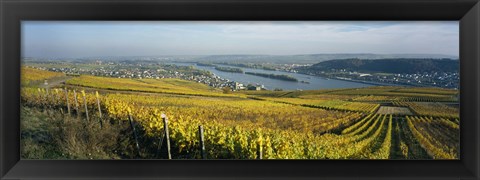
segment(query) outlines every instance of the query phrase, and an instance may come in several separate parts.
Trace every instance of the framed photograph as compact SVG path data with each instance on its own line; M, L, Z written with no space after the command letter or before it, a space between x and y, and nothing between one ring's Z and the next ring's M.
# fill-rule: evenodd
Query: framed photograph
M479 82L480 6L476 0L454 1L323 1L88 1L8 1L1 1L1 119L0 174L2 179L102 178L111 179L149 179L153 178L208 179L216 178L261 179L479 179Z

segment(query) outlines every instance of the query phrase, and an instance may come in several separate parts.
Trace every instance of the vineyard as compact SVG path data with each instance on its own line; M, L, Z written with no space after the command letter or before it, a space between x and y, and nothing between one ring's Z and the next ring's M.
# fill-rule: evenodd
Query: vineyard
M79 86L93 88L97 88L110 90L125 91L145 92L158 93L163 93L185 95L212 96L230 96L232 95L223 94L219 93L213 89L209 88L208 86L193 82L179 79L159 79L161 80L153 79L125 79L111 78L91 76L80 76L80 77L67 80L66 84L75 86Z
M458 109L453 107L450 107L446 105L438 103L428 103L408 102L393 102L394 105L404 107L408 107L414 112L419 115L426 116L443 117L447 118L458 119L459 117Z
M41 116L52 117L59 113L63 118L88 124L100 132L114 126L124 127L119 139L127 139L119 143L123 152L117 152L121 158L222 159L459 159L459 123L458 108L431 101L437 100L453 102L452 97L456 94L449 90L424 88L416 90L396 87L377 87L357 89L343 89L324 91L305 91L277 92L269 91L252 93L248 92L225 94L218 90L193 82L175 79L122 79L88 76L80 76L67 80L65 84L49 88L40 88L33 86L23 86L21 92L22 106L40 114L47 113ZM410 108L414 115L402 115L376 112L387 101L394 106ZM70 158L82 158L83 156L70 155ZM39 79L47 79L52 77L43 76ZM429 103L417 102L422 99Z
M375 103L371 103L353 102L338 100L328 100L316 98L315 99L311 98L307 99L303 98L257 98L261 100L266 100L276 102L280 102L284 103L300 105L310 107L315 107L330 110L340 110L353 111L369 113L373 113L380 105Z
M62 73L53 72L47 71L26 67L22 67L21 72L21 84L24 85L29 85L32 83L44 83L39 81L41 81L54 78L66 76Z

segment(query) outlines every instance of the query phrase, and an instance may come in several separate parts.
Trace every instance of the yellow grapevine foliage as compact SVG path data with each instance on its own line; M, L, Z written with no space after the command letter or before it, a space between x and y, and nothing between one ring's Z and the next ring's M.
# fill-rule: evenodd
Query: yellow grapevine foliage
M361 112L365 112L372 113L380 106L379 104L371 103L354 102L350 102L339 100L314 99L298 98L262 98L260 99L272 101L288 103L307 106L312 107L316 107L331 110L344 110Z
M418 140L420 144L427 152L431 156L435 159L457 159L459 156L458 152L459 131L447 131L443 128L447 127L439 120L432 118L412 116L407 116L407 122L408 126L417 140Z
M39 81L41 81L52 78L65 76L65 74L64 73L54 72L42 70L37 69L23 66L21 68L21 82L22 84L27 85L31 83L32 82L37 82L44 83Z
M458 108L450 107L446 105L439 103L431 103L425 104L413 102L394 102L395 105L408 107L413 110L416 114L427 116L434 116L448 118L459 118L459 112Z
M191 158L199 158L200 153L198 128L199 124L204 127L205 143L208 158L217 159L257 159L261 151L263 159L384 159L389 157L392 132L392 115L372 114L368 112L355 112L312 108L289 104L255 100L235 97L210 97L163 95L101 93L81 90L82 95L77 94L78 105L83 108L83 96L85 96L88 108L93 109L97 108L96 99L100 100L102 109L110 120L117 121L128 120L129 114L145 131L147 136L158 137L162 135L164 126L162 118L164 113L168 117L170 137L174 151L172 155L181 154L189 154ZM61 89L54 89L46 93L45 89L27 88L22 88L22 101L24 105L44 107L65 107L67 97L71 107L76 106L73 93L69 90L65 98L65 91ZM414 121L409 119L409 126L426 149L432 149L432 155L437 157L439 153L448 154L456 149L440 147L436 141L446 141L449 136L444 139L432 139L432 135L419 132L428 132L437 135L441 130L425 126L420 123L433 123L434 119L425 117ZM435 126L453 130L459 127L457 122L439 119ZM454 158L455 156L446 155L439 157ZM85 110L80 107L80 113Z
M65 82L70 85L96 88L112 90L125 91L147 92L154 93L161 93L183 95L208 96L219 97L242 96L238 95L224 94L220 92L205 85L189 81L178 79L173 78L159 79L135 79L123 78L101 77L85 75L81 75L80 77L76 77L68 80Z

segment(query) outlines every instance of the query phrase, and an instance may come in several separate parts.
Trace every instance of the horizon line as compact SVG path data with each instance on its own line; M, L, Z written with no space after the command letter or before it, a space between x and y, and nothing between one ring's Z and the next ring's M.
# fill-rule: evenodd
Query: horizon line
M25 58L85 58L106 57L152 57L173 56L290 56L311 55L421 55L450 56L458 58L460 57L457 55L444 54L426 53L307 53L303 54L283 54L279 55L273 54L212 54L202 55L194 54L190 54L178 55L180 54L172 55L111 55L89 56L29 56L21 57L22 59Z

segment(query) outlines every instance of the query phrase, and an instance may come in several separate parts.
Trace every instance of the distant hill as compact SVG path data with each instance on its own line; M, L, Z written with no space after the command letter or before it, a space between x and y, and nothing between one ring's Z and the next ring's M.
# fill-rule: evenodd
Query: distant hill
M218 55L204 56L193 58L196 61L224 62L236 62L243 63L247 62L254 63L289 63L310 64L317 63L329 60L340 59L387 59L406 58L410 59L415 58L424 59L428 58L435 59L449 58L447 59L459 59L455 56L436 54L382 54L360 53L342 53L340 54L310 54L288 55Z
M327 71L333 69L345 69L350 71L365 72L372 72L395 73L407 73L430 72L458 72L460 64L458 60L446 59L379 59L375 60L355 59L343 59L339 60L331 60L318 63L310 66L299 68L299 71L308 72L312 72Z
M22 58L23 62L44 60L53 61L59 61L66 60L73 61L98 60L115 61L130 60L134 61L141 60L146 61L169 62L175 61L180 62L194 62L235 63L271 63L290 64L294 63L299 64L313 64L329 60L340 59L378 59L413 58L426 59L424 58L439 59L445 58L454 59L459 59L455 56L438 54L383 54L361 53L331 53L329 54L308 54L286 55L251 55L247 54L243 55L237 55L233 54L229 55L193 55L149 56L110 56L88 57L79 58L41 57L26 57Z

